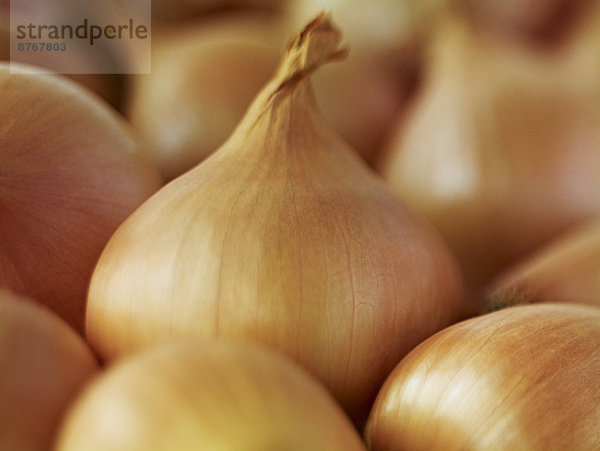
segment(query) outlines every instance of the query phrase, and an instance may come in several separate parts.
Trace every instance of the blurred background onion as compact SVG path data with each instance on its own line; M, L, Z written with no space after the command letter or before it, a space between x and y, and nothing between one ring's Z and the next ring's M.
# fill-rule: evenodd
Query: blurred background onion
M364 451L364 445L348 418L323 386L302 369L284 357L261 347L229 342L192 341L162 345L118 362L89 385L67 414L59 435L58 448L64 451L96 451L115 450L144 451L149 449L172 450L212 450L235 451L258 450L293 450Z
M285 43L275 22L269 15L233 13L183 25L167 24L154 31L152 46L152 74L131 76L126 115L145 141L166 180L174 178L197 164L220 146L236 127L251 101L273 73Z
M438 22L427 50L424 81L411 108L399 122L377 165L382 176L412 207L428 216L447 240L462 266L471 294L474 308L479 310L484 285L501 270L568 228L600 213L600 105L593 80L599 56L586 49L587 60L575 54L574 42L589 39L586 34L575 33L571 39L550 53L518 45L472 25L460 15L448 12ZM585 84L578 84L575 67L579 70Z

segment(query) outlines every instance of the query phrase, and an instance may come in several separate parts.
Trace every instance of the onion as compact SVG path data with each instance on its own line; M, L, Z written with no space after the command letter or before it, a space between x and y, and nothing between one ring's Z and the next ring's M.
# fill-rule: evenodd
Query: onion
M389 134L396 118L411 97L418 82L421 69L422 49L432 18L445 0L379 0L367 2L360 0L293 0L288 8L288 28L295 30L321 10L326 9L331 11L342 29L347 31L346 39L350 48L348 59L344 65L332 65L325 67L314 76L315 91L325 116L335 129L369 162L374 160Z
M507 305L532 302L566 302L585 303L600 306L600 221L596 220L582 226L578 226L557 238L515 266L498 278L489 290L489 309L495 309Z
M139 75L133 79L132 96L128 102L127 115L136 129L149 145L154 158L167 180L173 179L197 164L220 146L232 132L253 98L268 79L276 66L279 48L277 34L272 20L267 17L255 16L237 16L158 32L153 35L152 75Z
M413 350L395 369L378 395L367 425L366 440L371 450L543 449L600 449L600 308L560 304L540 304L533 306L519 306L471 319L443 330Z
M455 263L442 240L428 224L411 214L339 137L329 127L318 110L310 82L310 73L326 62L340 58L346 52L339 47L340 35L325 15L320 15L291 42L276 76L265 86L232 136L216 153L192 170L167 185L129 217L107 244L93 276L88 297L87 338L101 357L111 359L174 336L228 337L263 343L294 358L329 387L355 420L366 414L379 385L403 354L431 334L464 316L462 282Z
M97 364L90 350L79 336L54 314L27 299L18 297L5 289L0 291L0 449L21 451L50 449L62 414L83 385L97 370Z
M130 450L167 449L171 450L194 449L219 450L365 450L358 433L328 392L305 372L285 358L257 347L231 343L202 343L187 342L164 345L120 362L94 381L77 401L66 417L60 436L58 449L62 451L125 449Z
M82 333L87 286L94 266L105 244L121 222L143 201L161 186L155 169L149 163L122 120L105 106L73 83L61 78L37 73L37 69L12 63L12 69L24 72L10 75L8 64L0 64L0 88L2 95L0 118L0 286L28 296L50 307L76 329Z
M415 209L427 215L446 239L462 266L474 306L479 309L481 289L496 274L557 234L600 213L600 104L593 96L566 84L560 60L536 58L534 54L521 52L483 35L478 35L459 21L450 18L440 24L431 52L431 64L424 88L406 122L400 124L378 168L389 185Z

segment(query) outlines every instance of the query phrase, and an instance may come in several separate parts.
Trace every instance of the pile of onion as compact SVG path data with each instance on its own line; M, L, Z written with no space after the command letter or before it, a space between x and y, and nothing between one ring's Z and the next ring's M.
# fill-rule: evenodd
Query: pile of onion
M151 153L166 180L172 179L187 171L213 152L226 140L242 117L253 98L270 77L277 64L278 55L283 43L274 20L268 16L255 14L237 15L232 14L182 26L178 25L165 26L154 31L152 45L152 74L134 76L131 81L131 91L125 113L135 128L146 142Z
M488 290L489 310L508 305L533 302L569 302L590 304L600 306L600 221L596 220L582 226L578 226L550 242L499 277Z
M74 83L62 77L40 74L35 68L11 63L12 70L20 73L11 73L7 64L0 64L0 90L2 94L0 119L0 286L28 296L50 307L78 331L82 332L87 288L95 264L102 250L112 234L126 217L161 186L160 177L123 120L107 106Z
M439 24L430 52L430 64L423 88L407 120L400 123L378 167L387 183L416 210L426 214L446 239L462 266L475 307L479 309L481 290L496 274L561 232L600 213L600 103L596 96L565 83L564 59L547 58L509 45L488 34L478 33L456 17L449 15Z
M97 372L97 363L91 351L79 336L65 323L53 313L28 299L21 298L6 290L0 289L0 450L34 451L51 448L62 416L85 382Z
M425 338L465 316L462 281L455 262L439 235L424 221L410 212L383 184L350 147L327 124L317 107L309 76L322 65L345 56L340 33L324 13L309 23L290 43L278 71L256 98L245 117L225 144L200 165L165 186L131 215L111 238L96 267L89 290L87 316L87 338L102 358L111 359L175 336L228 337L263 343L292 357L322 381L356 420L366 414L380 384L401 357Z
M120 362L90 384L65 418L57 446L61 451L140 450L157 449L172 450L322 450L357 451L366 449L353 425L323 386L286 358L258 347L232 343L186 342L161 346Z
M366 433L367 446L372 450L541 449L599 449L600 443L600 308L565 304L538 304L509 308L454 325L430 338L411 352L390 375L378 396L369 418Z

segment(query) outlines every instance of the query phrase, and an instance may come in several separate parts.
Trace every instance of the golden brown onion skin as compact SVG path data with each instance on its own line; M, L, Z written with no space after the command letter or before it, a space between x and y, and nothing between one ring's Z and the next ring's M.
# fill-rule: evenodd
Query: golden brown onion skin
M62 451L126 449L132 451L153 449L176 450L302 450L357 451L365 449L360 437L345 414L326 390L303 370L284 357L254 346L231 343L191 342L164 345L120 362L92 383L77 401L65 419L57 448Z
M600 307L600 222L596 220L582 226L577 227L558 237L501 275L488 289L488 308L492 310L507 305L534 302L567 302L591 304Z
M2 100L0 112L0 286L28 296L50 307L79 332L83 332L86 291L93 268L105 244L121 222L140 204L161 186L160 177L123 121L109 108L75 84L60 77L36 73L36 69L17 65L30 74L10 74L8 64L0 64L0 88Z
M600 308L562 304L539 304L509 308L451 326L432 337L412 351L396 368L388 378L377 399L369 418L366 434L367 445L374 451L393 450L523 449L572 449L591 450L600 448Z
M90 349L70 327L55 314L25 298L21 298L6 290L0 289L0 450L34 451L49 449L54 440L61 417L84 383L96 373L98 365Z
M323 42L303 39L309 49L317 49L315 56L300 44L298 60L293 52L285 63L301 65L292 71L285 65L261 93L228 142L197 167L171 182L141 206L119 229L104 250L89 288L86 336L100 355L109 360L175 336L228 337L263 343L294 358L326 384L354 418L366 415L379 385L403 355L429 335L466 316L462 282L454 260L439 236L428 224L408 211L333 130L318 110L309 80L302 77L329 58L330 32L323 23Z

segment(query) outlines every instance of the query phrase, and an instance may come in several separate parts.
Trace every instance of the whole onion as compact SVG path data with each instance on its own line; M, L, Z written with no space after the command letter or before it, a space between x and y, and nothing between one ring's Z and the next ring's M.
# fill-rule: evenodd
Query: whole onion
M122 119L105 105L75 84L61 77L39 74L35 68L12 63L12 69L21 73L10 74L8 63L0 63L0 89L2 96L0 117L0 286L28 296L50 307L76 329L82 333L87 288L94 265L109 238L123 220L140 204L161 186L159 175Z
M49 448L53 443L61 417L84 383L94 375L98 368L93 354L81 338L65 323L50 311L26 298L21 298L6 290L0 289L0 450L35 451Z
M341 409L325 389L300 368L281 356L253 346L230 343L192 342L161 346L119 362L90 384L65 418L58 443L58 451L137 450L159 449L170 450L317 450L344 451L365 450L359 435Z
M258 95L242 122L225 144L200 165L165 186L127 219L108 243L95 270L89 291L87 315L87 337L94 348L104 359L112 359L175 336L228 337L263 343L294 358L331 389L339 401L357 421L367 412L376 391L391 368L418 342L465 315L461 276L443 241L427 223L409 212L329 126L318 109L310 82L311 73L327 62L344 57L340 33L325 15L320 15L291 41L277 73Z
M462 322L443 330L414 349L392 372L378 396L369 418L366 434L367 445L374 451L389 450L531 449L570 449L591 450L600 448L600 308L563 304L538 304L510 308Z

